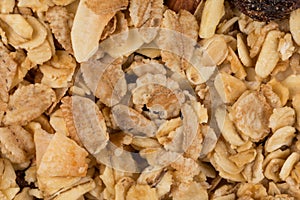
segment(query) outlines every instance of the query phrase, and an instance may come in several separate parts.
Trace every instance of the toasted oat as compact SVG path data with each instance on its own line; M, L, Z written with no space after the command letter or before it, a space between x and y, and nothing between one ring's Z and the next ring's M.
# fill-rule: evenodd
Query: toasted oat
M13 11L15 4L15 0L4 0L0 2L0 13L9 13L13 12Z
M83 197L84 194L92 190L95 186L95 185L94 181L90 179L83 183L81 183L78 185L77 185L69 190L68 190L57 195L54 199L55 200L73 199L80 199L78 198Z
M290 31L292 35L295 42L299 45L300 45L300 35L299 31L300 23L300 9L296 9L298 10L294 10L291 14L289 20Z
M2 44L4 43L0 43L0 54L1 58L0 77L0 102L5 103L9 102L8 101L9 94L8 93L11 88L13 84L13 80L15 75L16 75L17 69L17 64L9 53L8 49ZM5 110L1 109L1 110L2 112ZM3 108L2 105L1 108Z
M277 95L280 99L281 103L281 106L284 106L287 102L289 98L289 89L287 87L283 86L283 84L279 82L275 79L273 79L266 84L269 85L273 88L272 89Z
M34 48L29 50L28 51L27 55L29 60L33 63L36 64L42 64L47 61L51 59L52 55L52 50L50 45L48 41L46 39L42 44L37 47Z
M197 38L198 26L197 22L194 16L187 11L182 10L177 14L170 10L166 10L164 13L161 27L163 28L159 35L158 42L159 48L163 50L161 54L163 60L170 69L176 72L182 73L187 68L189 60L191 59L196 42ZM171 41L175 40L179 42L175 44Z
M294 166L294 165L298 163L300 159L300 154L296 152L293 152L286 160L283 165L279 174L279 175L282 180L286 180L286 179L290 174Z
M214 35L213 37L206 39L203 40L199 43L202 45L203 49L203 55L200 62L205 66L211 66L218 65L222 64L228 55L228 46L225 39L222 35Z
M218 108L215 113L218 126L224 139L232 145L235 146L242 146L245 142L241 136L239 134L234 126L233 122L230 119L226 110L224 109Z
M59 6L65 6L70 4L74 2L76 0L52 0L53 3Z
M72 79L76 66L76 62L74 58L68 53L66 51L58 50L51 60L45 63L39 67L39 68L43 74L43 77L41 81L44 84L49 86L53 88L60 88L67 87L69 83Z
M279 182L281 180L279 174L283 165L285 161L285 160L277 158L273 159L267 164L267 165L264 172L265 177L269 179L274 181L275 182Z
M97 14L101 15L104 14L113 13L126 8L128 4L128 0L117 0L107 1L93 0L89 0L85 2L86 6L90 9Z
M85 157L89 154L85 150L80 147L72 140L60 133L55 133L55 134L50 142L48 147L46 151L41 160L41 162L37 172L39 176L54 176L52 177L61 176L76 176L82 177L86 175L88 166L86 162Z
M127 193L130 187L134 185L135 181L132 178L128 177L124 177L120 179L115 185L115 199L118 200L125 200Z
M121 67L122 61L121 59L114 59L107 55L102 58L98 58L96 53L95 56L91 58L91 60L87 62L82 63L81 68L83 75L85 81L88 87L89 87L96 97L100 98L100 101L108 106L112 106L117 104L127 92L127 86L126 82L125 75Z
M143 199L146 200L158 200L157 194L155 189L150 187L149 185L141 185L137 184L139 185L134 185L130 187L126 196L126 199L139 200Z
M150 136L150 137L154 135L157 129L157 128L153 121L150 120L146 118L135 110L129 107L124 105L118 104L112 108L112 112L114 119L121 130L129 132L136 135L143 135Z
M150 42L156 37L158 30L157 28L160 26L162 20L163 8L163 0L149 0L145 1L139 0L131 0L130 3L129 10L131 18L133 24L136 28L140 28L140 32L145 42L148 43Z
M286 86L284 87L288 88L289 92L289 99L291 99L296 95L300 93L300 90L298 89L299 88L294 86L299 85L300 79L300 75L291 75L289 76L281 82L283 86Z
M22 15L18 14L1 14L0 17L1 20L7 24L12 28L14 32L26 40L30 40L32 38L33 32L33 28L26 20Z
M26 16L26 20L28 23L33 29L32 36L30 40L26 40L26 41L15 45L13 44L14 46L26 49L27 50L29 50L37 47L41 45L45 40L47 36L47 32L46 28L37 18L30 16Z
M146 106L149 111L149 115L154 115L152 116L158 115L159 118L163 119L167 119L175 117L179 115L180 110L180 106L178 98L176 94L170 89L162 85L154 84L149 84L151 83L147 84L144 84L138 87L132 91L132 95L133 101L134 104L142 106ZM155 114L158 113L160 114Z
M246 136L250 137L254 141L258 141L264 138L269 132L268 123L269 125L269 118L272 113L271 106L266 102L266 98L261 94L255 92L245 91L240 97L234 104L230 113L230 117L233 121L240 132Z
M272 86L267 84L268 85L264 85L262 84L260 89L262 94L264 95L266 99L268 104L272 106L273 108L277 108L282 106L281 100L279 96L274 92Z
M7 158L13 163L18 164L24 164L29 162L33 155L34 151L34 145L32 135L20 126L12 126L8 127L1 127L0 130L1 134L0 139L1 143L0 147L2 155Z
M62 101L62 105L61 107L68 131L70 135L77 143L81 144L92 154L96 154L100 152L106 146L109 136L107 132L107 128L102 114L94 102L89 99L82 97L76 96L71 97L65 97Z
M295 46L294 48L292 37L291 34L285 34L283 38L280 38L278 46L278 51L280 52L280 56L283 61L285 61L289 59L293 54L295 50Z
M6 200L10 200L14 199L15 196L20 190L16 182L16 174L14 170L13 166L9 160L2 158L0 160L1 178L2 176L0 183L0 196L1 198Z
M172 195L174 200L208 200L209 198L206 190L200 183L194 182L193 181L189 183L182 183L178 186L172 190Z
M270 116L269 123L269 127L273 129L271 130L274 132L280 128L281 128L285 126L293 126L295 122L295 114L296 116L295 110L290 107L286 107L288 106L280 108L275 108L273 111L272 115Z
M242 34L240 33L238 34L237 35L237 45L238 55L240 59L244 66L245 65L247 67L251 67L253 64L253 62L249 54L249 51L242 37Z
M47 86L42 84L30 84L26 86L21 86L10 96L8 104L8 109L3 119L3 123L7 125L11 125L15 124L24 125L26 124L35 118L39 116L54 102L56 98L55 94L53 90Z
M296 122L295 126L297 129L298 131L300 127L300 94L298 94L294 96L292 100L292 104L294 109L295 109L296 115Z
M258 75L263 78L265 78L272 72L276 65L279 60L279 54L277 50L278 49L279 39L281 37L282 33L279 31L273 30L275 31L270 31L267 35L264 43L255 66L255 70L257 74Z
M294 137L295 137L295 128L290 126L286 126L281 128L280 128L276 131L274 133L271 137L268 138L265 145L265 149L267 152L271 152L278 149L283 146L290 146Z
M22 8L23 7L28 7L32 9L32 10L36 12L40 12L47 11L48 7L53 5L52 1L50 0L41 1L33 0L19 0L17 6Z
M228 74L224 72L220 72L215 79L214 83L215 87L219 94L221 98L224 103L234 103L237 98L247 89L245 83L237 78Z
M225 13L224 6L224 1L222 0L210 0L206 1L203 9L201 21L200 26L199 36L202 38L209 38L213 36L216 30L216 28L220 20Z
M66 8L64 7L57 6L50 8L46 13L46 18L48 22L49 20L51 30L55 37L65 50L70 53L72 52L72 48L71 41L70 37L71 33L70 23L71 17Z

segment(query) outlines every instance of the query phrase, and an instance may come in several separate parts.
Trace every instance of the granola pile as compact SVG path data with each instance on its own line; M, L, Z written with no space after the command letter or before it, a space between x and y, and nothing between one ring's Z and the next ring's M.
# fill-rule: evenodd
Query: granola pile
M238 10L231 1L217 0L11 0L0 0L0 200L31 200L35 199L64 200L196 200L300 199L300 93L300 9L292 11L287 18L266 22L255 21Z

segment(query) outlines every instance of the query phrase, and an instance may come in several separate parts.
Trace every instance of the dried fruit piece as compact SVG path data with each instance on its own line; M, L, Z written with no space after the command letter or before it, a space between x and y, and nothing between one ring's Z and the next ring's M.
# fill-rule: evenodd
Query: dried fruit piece
M68 138L64 135L60 133L56 133L49 144L47 149L41 160L41 162L37 172L39 176L54 176L52 177L75 176L83 177L86 175L88 166L85 159L88 154L85 150L80 147L72 140Z
M200 26L199 36L202 38L208 38L212 37L215 33L217 26L220 20L225 13L224 4L224 0L206 0L202 14L202 16Z
M277 49L278 49L279 39L281 37L282 33L279 31L273 30L275 31L270 31L267 35L261 51L255 66L255 71L260 77L265 78L272 72L276 65L279 60L279 53Z
M89 8L87 4L88 0L81 0L78 6L76 13L71 31L71 40L75 58L78 62L82 62L86 61L97 51L100 38L105 27L110 20L116 13L109 11L108 13L99 15L94 12ZM112 6L115 2L113 1L105 1L97 5L107 5L107 3ZM99 2L97 1L90 1L93 2ZM86 40L87 37L90 40ZM101 8L98 9L101 10Z
M9 125L17 124L24 125L31 121L39 116L49 108L56 98L56 96L53 90L47 86L42 84L32 84L24 86L21 85L10 97L8 105L8 109L5 116L3 120L4 124Z
M233 0L234 5L242 12L249 16L255 20L268 21L276 19L281 19L289 15L291 11L292 11L300 7L300 4L298 0L292 0L276 1L266 0L262 1L256 0Z
M148 43L152 41L156 36L158 31L158 29L161 23L163 11L163 0L131 0L130 3L129 10L131 19L135 27L140 29L139 31L141 34L145 42Z
M65 7L56 6L51 8L46 12L46 18L49 23L49 25L54 36L66 51L70 53L72 52L72 47L71 40L70 35L71 37L71 28L69 25L71 19L70 15Z

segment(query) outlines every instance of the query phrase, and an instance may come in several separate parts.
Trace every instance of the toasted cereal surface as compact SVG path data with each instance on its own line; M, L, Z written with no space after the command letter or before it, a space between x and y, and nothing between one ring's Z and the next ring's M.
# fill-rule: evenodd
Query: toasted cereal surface
M300 2L295 0L281 1L189 0L1 0L0 5L0 200L172 200L201 200L300 199L300 92Z

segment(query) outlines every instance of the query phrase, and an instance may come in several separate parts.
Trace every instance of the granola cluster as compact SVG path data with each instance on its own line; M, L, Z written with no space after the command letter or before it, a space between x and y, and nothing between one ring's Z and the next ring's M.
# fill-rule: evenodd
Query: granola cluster
M37 199L60 200L173 200L288 199L300 199L300 83L300 9L293 11L288 18L276 21L264 22L255 21L237 10L228 0L168 0L1 0L0 6L0 200L30 200Z

